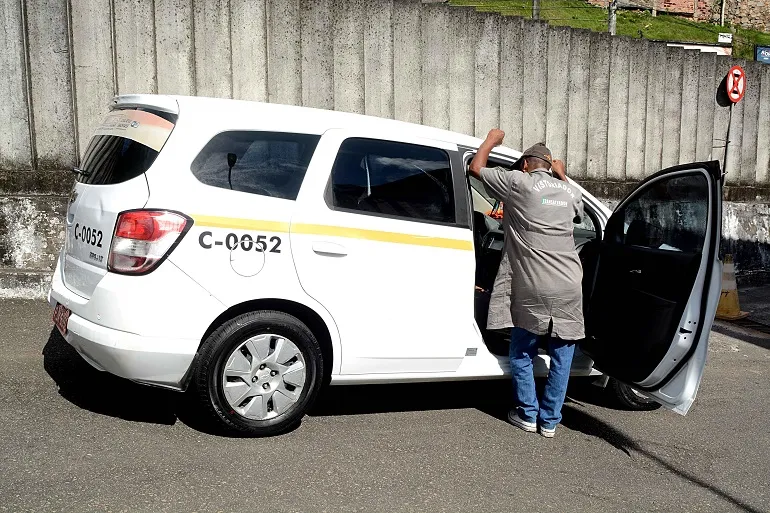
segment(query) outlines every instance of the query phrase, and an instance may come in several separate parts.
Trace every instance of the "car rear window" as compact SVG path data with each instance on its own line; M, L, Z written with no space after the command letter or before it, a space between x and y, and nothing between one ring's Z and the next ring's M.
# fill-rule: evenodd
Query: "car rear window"
M146 172L155 160L174 127L175 116L138 109L124 109L114 111L107 115L90 141L79 169L78 181L94 185L107 185L116 184L130 180Z
M203 183L210 186L283 199L295 200L320 137L316 135L275 132L253 131L229 131L218 134L210 140L193 161L191 169L195 177Z

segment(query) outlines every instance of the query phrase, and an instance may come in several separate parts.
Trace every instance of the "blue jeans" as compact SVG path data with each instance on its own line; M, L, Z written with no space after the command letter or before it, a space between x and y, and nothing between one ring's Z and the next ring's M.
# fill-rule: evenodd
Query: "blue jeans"
M516 412L521 419L530 422L537 422L541 427L552 429L562 420L561 410L565 398L575 346L575 341L566 341L553 337L548 337L548 353L551 359L550 368L542 399L538 406L533 369L533 358L537 355L538 347L537 341L538 336L521 328L512 328L509 356L513 383Z

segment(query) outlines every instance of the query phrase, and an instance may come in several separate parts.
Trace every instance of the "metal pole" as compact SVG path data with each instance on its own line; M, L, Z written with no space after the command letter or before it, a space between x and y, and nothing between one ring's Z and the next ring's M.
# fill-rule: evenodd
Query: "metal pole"
M540 0L533 0L532 13L532 19L537 20L541 19L540 18Z
M617 0L610 0L608 6L609 15L608 24L608 28L610 35L616 35L616 20Z
M726 0L722 0L721 5L721 26L724 26L725 16L725 8Z
M729 111L728 126L726 138L725 142L724 161L722 168L723 174L726 174L728 170L728 153L731 136L732 122L732 116L734 104L732 102L729 107Z

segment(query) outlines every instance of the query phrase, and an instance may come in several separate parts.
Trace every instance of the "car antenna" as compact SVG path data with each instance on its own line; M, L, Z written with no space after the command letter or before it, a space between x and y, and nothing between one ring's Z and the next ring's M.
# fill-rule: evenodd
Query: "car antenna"
M237 161L237 155L234 153L228 153L227 155L228 171L228 183L231 190L232 190L231 175L232 169L236 163Z

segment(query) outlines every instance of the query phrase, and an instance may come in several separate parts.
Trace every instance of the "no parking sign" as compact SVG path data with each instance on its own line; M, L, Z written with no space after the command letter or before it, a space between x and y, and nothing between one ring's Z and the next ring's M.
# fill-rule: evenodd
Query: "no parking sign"
M732 103L737 103L743 98L746 88L746 78L745 73L742 67L736 65L731 68L728 73L726 79L726 90L728 98Z

